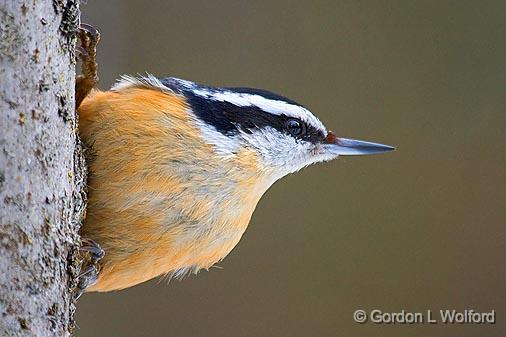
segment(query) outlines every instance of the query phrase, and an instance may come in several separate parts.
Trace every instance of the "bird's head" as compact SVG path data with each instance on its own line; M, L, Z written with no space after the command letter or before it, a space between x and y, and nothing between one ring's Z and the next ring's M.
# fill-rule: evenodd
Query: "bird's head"
M264 167L281 177L314 163L335 159L340 155L361 155L382 153L395 149L390 146L374 143L337 137L330 131L305 107L289 99L267 91L248 88L220 88L204 86L191 82L174 78L168 78L160 81L166 86L177 92L183 93L191 106L193 114L198 118L206 140L215 146L218 152L225 156L234 155L242 146L256 151Z
M255 151L264 170L271 173L276 179L315 163L334 159L341 155L361 155L381 153L393 150L391 146L368 142L337 137L334 133L328 130L308 109L292 100L264 90L245 88L225 88L211 87L175 78L167 78L160 80L153 77L140 79L145 84L183 95L191 109L191 113L199 127L206 142L214 146L216 154L226 159L239 155L244 148Z

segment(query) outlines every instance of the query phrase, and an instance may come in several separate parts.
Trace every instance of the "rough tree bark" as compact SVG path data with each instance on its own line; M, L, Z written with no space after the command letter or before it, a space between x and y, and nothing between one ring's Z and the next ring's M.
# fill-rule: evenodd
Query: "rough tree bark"
M70 291L76 271L73 255L79 239L77 234L85 204L85 167L78 139L74 107L74 90L75 68L74 56L75 34L78 25L79 11L77 0L0 0L0 260L0 336L70 336L73 325L74 305Z

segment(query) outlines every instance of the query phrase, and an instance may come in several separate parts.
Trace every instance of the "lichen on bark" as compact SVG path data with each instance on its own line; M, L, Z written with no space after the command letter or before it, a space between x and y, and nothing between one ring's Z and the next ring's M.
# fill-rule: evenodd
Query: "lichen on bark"
M17 1L1 0L0 6L0 234L0 336L70 336L73 325L74 304L70 291L79 268L74 261L73 254L79 241L78 232L85 208L85 193L86 171L78 136L74 100L75 63L74 49L79 13L78 2L73 0L35 1Z

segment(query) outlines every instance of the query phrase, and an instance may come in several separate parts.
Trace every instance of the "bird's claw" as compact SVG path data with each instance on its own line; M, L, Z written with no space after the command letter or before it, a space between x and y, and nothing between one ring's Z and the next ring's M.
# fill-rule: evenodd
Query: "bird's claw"
M81 296L85 289L95 283L98 277L100 271L100 267L99 262L104 257L105 253L101 247L96 242L92 240L84 237L81 241L81 246L79 250L79 255L82 260L81 270L77 277L77 285L74 291L74 298L77 299Z
M79 36L80 45L76 46L76 50L81 61L81 75L77 76L76 81L76 110L80 105L81 103L91 90L98 82L98 66L96 62L96 51L97 45L100 39L100 34L98 30L89 24L82 23L79 28L78 36Z

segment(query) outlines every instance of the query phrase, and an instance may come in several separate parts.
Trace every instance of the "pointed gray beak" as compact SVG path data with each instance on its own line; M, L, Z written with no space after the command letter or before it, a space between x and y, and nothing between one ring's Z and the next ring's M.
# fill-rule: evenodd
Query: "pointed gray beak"
M358 140L349 139L345 138L339 138L335 136L332 132L329 132L325 140L324 146L326 150L330 153L338 155L360 155L377 154L391 151L396 149L394 147L382 144Z

